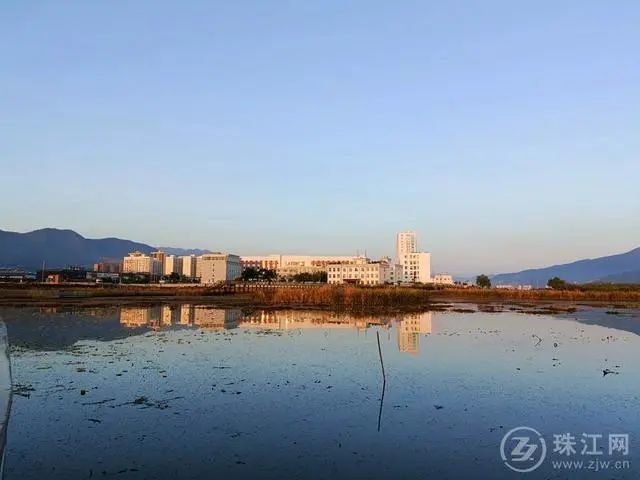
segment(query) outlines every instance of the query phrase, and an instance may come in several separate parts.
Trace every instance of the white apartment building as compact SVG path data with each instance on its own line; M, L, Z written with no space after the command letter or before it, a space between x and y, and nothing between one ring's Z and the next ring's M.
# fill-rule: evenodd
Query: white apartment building
M174 273L182 275L182 268L183 262L182 258L174 255L170 255L165 258L164 263L164 275L170 275Z
M414 283L431 283L431 254L427 252L415 252L413 253L405 253L399 260L399 262L402 266L403 282Z
M351 263L331 264L327 266L327 282L330 284L344 284L346 283L364 285L378 285L392 282L392 272L395 267L385 260L373 262L363 257L359 257L356 262Z
M131 252L131 253L123 259L123 273L142 273L152 275L162 275L162 263L156 258L146 255L139 251Z
M429 252L418 252L417 234L412 231L406 231L397 233L396 242L396 253L397 255L396 262L402 266L402 281L409 283L431 283L431 256Z
M298 273L302 273L320 271L326 271L327 265L339 263L352 263L363 257L355 256L328 256L306 255L289 255L273 254L275 255L255 256L241 256L241 263L243 268L253 267L254 268L262 268L276 270L279 276L283 276L294 275Z
M230 282L239 278L242 272L240 257L236 255L221 253L207 254L197 257L196 268L196 277L200 278L200 284L213 284L221 282Z
M454 284L454 280L452 276L453 275L445 274L435 274L432 279L432 283L439 285L452 285Z
M195 279L197 271L197 258L194 254L189 256L184 256L180 257L182 264L181 274L186 277L190 279Z
M412 231L406 231L402 232L399 232L396 237L396 260L401 259L405 254L414 253L418 251L417 240L417 236L416 232Z

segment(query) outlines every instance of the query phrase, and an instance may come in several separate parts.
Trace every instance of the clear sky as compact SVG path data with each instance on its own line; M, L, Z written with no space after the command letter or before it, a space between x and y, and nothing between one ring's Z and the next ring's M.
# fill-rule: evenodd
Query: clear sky
M620 252L640 245L640 1L590 1L159 1L95 2L3 0L0 5L0 229L26 231L47 226L71 228L88 237L116 236L161 245L229 250L241 254L284 253L348 254L366 251L371 256L393 254L396 230L418 230L420 247L433 253L434 270L462 274L506 271Z

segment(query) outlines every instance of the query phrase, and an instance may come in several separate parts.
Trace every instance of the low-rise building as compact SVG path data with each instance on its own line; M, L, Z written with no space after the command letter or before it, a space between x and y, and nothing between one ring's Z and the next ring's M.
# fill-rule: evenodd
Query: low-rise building
M432 279L432 283L436 284L437 285L454 285L454 280L451 274L435 274Z
M53 284L57 284L62 283L63 279L63 278L62 274L58 273L47 274L45 281L47 283Z
M241 276L242 270L239 256L231 254L220 253L204 254L198 257L196 267L196 276L200 279L200 283L205 284L215 284L221 282L230 282L237 279Z
M278 277L287 279L303 273L314 274L320 272L326 272L327 268L318 266L294 265L286 265L288 266L281 267L276 270Z
M261 268L275 270L280 277L288 277L303 273L313 273L327 271L328 264L354 263L360 256L329 256L307 255L286 255L274 254L276 255L254 256L242 256L241 259L242 268Z
M26 270L19 268L0 268L0 281L13 282L22 282L30 280L36 280L37 277L35 272L30 272Z
M243 269L248 268L254 268L258 269L262 268L272 270L278 270L282 263L282 255L265 255L261 256L241 256L241 265Z
M330 284L348 284L371 285L378 285L392 282L392 270L396 270L387 260L373 261L363 257L359 257L355 262L349 263L331 264L327 266L327 282Z

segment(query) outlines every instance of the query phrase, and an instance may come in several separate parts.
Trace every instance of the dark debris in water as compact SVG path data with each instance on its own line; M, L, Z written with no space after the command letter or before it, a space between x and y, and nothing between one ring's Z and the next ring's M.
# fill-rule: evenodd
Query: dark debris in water
M32 392L36 391L32 385L28 385L16 384L13 387L13 394L27 398L30 398L31 394L31 392Z
M179 396L165 399L155 400L150 399L145 396L141 396L134 399L133 401L115 405L112 405L111 408L128 405L142 406L140 407L145 408L156 408L162 410L170 408L169 401L181 399L185 397Z
M107 399L101 400L99 401L82 403L81 405L85 406L88 405L98 405L103 404L117 400L114 398L109 398Z

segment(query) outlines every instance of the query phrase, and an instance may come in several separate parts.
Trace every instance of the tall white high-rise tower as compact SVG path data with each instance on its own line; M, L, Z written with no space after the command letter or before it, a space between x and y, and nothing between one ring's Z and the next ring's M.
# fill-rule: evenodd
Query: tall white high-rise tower
M406 231L397 233L396 242L396 261L400 261L404 256L404 255L417 252L417 236L416 232L412 231Z
M402 278L403 282L416 283L429 283L432 281L431 276L431 254L427 252L419 252L417 244L417 234L413 231L406 231L397 233L396 244L396 262L402 267Z

